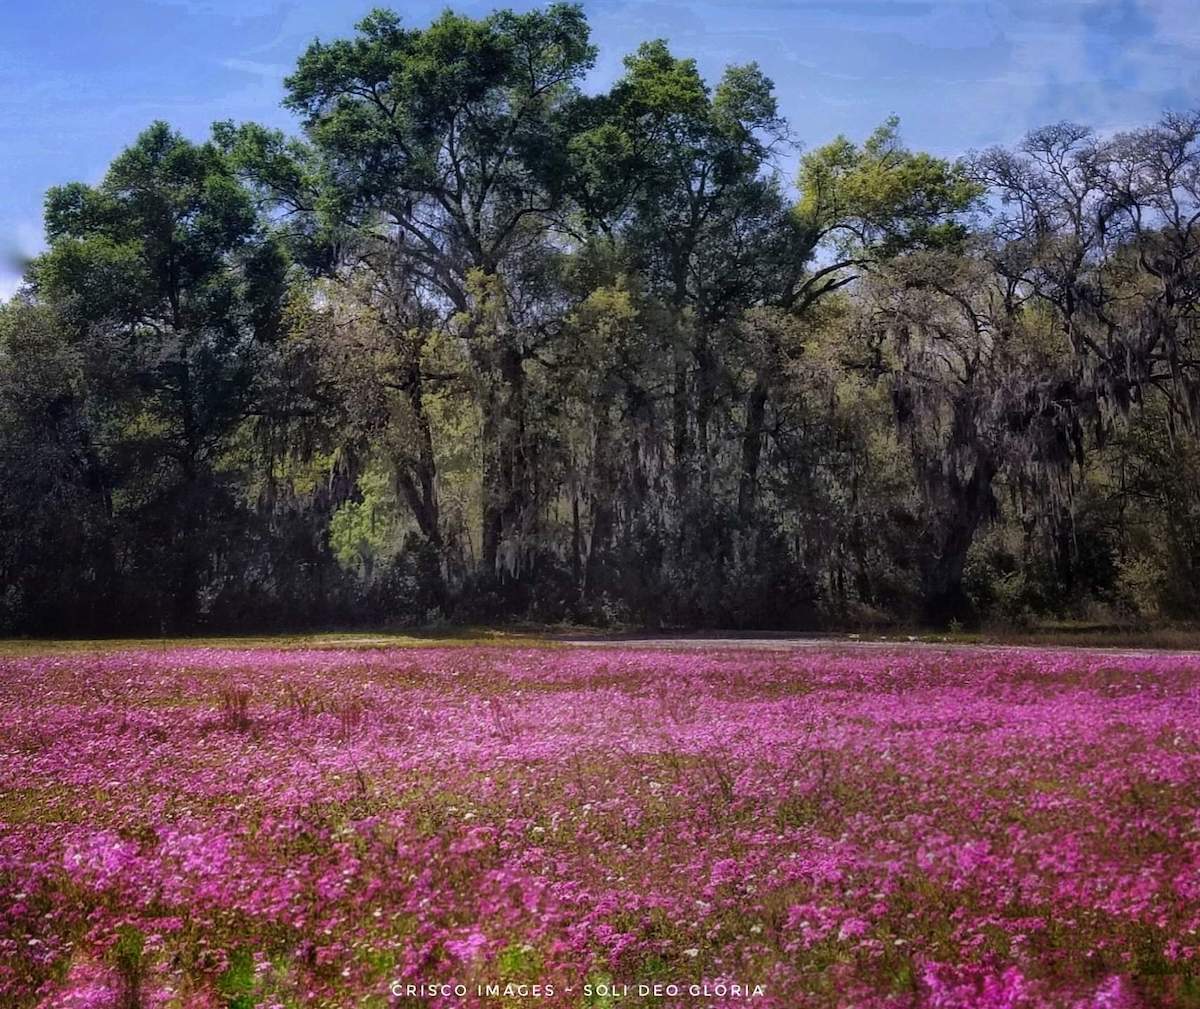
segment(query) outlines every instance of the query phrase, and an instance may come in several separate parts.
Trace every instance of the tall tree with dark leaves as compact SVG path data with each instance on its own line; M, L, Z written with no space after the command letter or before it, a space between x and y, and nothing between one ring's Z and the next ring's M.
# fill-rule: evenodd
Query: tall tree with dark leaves
M436 472L427 419L423 419L425 383L432 381L422 356L435 330L454 329L479 382L483 453L482 570L502 578L519 575L537 505L530 497L533 444L527 421L527 366L556 332L556 313L547 308L545 269L553 251L551 232L565 207L562 188L567 112L595 55L580 7L556 3L544 10L521 14L504 10L478 20L447 12L423 29L407 29L395 14L377 9L361 22L353 39L311 44L287 82L289 106L300 113L318 165L312 176L276 172L270 181L295 205L312 206L339 245L341 271L371 271L398 306L395 339L409 363L404 379L421 446L402 465L419 513L436 517ZM269 137L260 144L266 166L282 144ZM421 527L432 543L440 538L435 520ZM295 195L300 184L310 186L311 198Z
M671 401L672 479L678 506L683 507L695 480L707 481L712 461L711 427L724 361L718 330L742 308L759 300L763 289L786 280L765 266L776 236L788 223L785 201L770 171L771 155L786 143L786 128L778 113L772 83L755 64L729 67L714 89L703 80L694 59L676 57L662 39L643 44L625 60L625 72L608 93L583 105L579 119L585 127L571 141L573 179L584 222L605 236L617 236L629 251L631 265L646 278L647 290L668 306L674 317L671 332L662 334L662 350L673 362Z
M141 525L142 535L131 545L149 571L165 570L174 611L163 617L178 625L194 621L213 573L220 515L234 507L217 464L232 432L253 407L261 348L275 336L287 265L266 231L251 199L216 145L191 143L162 123L155 123L115 160L100 185L71 184L51 190L46 201L46 227L50 248L31 268L34 292L54 305L83 361L83 383L105 406L98 441L119 507Z

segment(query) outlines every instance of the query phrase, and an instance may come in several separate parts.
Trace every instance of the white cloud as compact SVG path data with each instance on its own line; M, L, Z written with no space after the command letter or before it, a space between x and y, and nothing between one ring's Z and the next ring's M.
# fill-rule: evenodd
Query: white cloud
M237 58L227 58L220 61L222 67L272 81L280 80L290 72L291 68L284 64L271 63Z

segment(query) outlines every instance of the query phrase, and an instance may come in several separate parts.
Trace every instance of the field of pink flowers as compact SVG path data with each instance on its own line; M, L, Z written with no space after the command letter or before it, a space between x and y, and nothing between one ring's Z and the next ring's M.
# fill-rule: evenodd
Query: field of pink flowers
M0 657L0 1005L21 1009L541 1006L699 1006L1011 1009L1200 1006L1200 658L1006 650L696 650L460 647L362 650L175 649Z

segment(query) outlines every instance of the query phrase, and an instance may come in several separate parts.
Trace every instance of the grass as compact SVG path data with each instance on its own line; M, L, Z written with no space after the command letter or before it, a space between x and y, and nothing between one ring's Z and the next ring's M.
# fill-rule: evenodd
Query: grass
M88 638L16 638L0 639L0 655L100 653L136 649L214 648L271 650L417 648L493 645L552 646L558 644L544 635L524 631L471 627L397 631L327 631L310 633L199 635L191 636Z
M992 627L938 631L919 627L860 628L810 631L607 629L580 626L517 624L503 627L467 625L389 630L330 630L304 633L218 634L181 635L162 637L68 638L0 638L0 655L100 653L146 648L313 649L357 649L504 646L555 648L571 642L674 641L757 640L787 642L831 642L889 644L941 644L1182 651L1200 651L1200 626L1185 625L1150 627L1063 621L1050 621L1028 627Z

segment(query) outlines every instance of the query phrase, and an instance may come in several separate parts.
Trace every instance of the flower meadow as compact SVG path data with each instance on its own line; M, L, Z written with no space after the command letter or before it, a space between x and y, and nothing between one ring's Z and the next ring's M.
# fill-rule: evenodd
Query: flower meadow
M17 1009L253 1009L490 1006L708 1006L986 1009L1200 1006L1200 657L1006 649L848 648L772 650L482 646L327 650L176 648L0 657L0 1005Z

